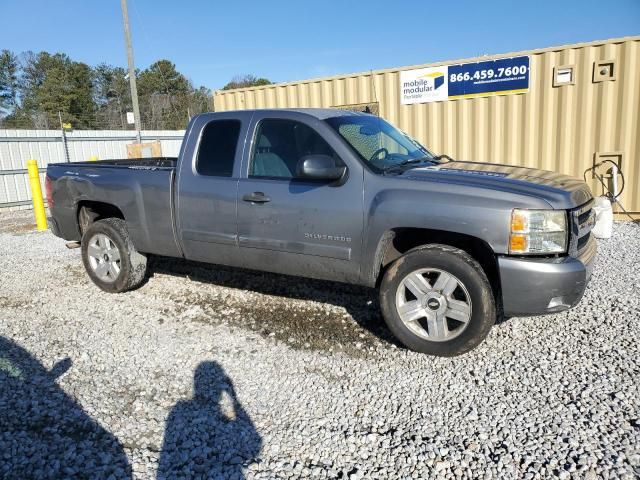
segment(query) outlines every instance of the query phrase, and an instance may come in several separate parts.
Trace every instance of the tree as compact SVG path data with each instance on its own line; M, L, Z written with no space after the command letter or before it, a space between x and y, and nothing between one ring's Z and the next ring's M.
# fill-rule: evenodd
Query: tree
M29 52L24 56L23 69L23 76L21 88L21 110L24 115L31 118L36 128L50 128L59 124L58 114L61 113L63 122L70 122L76 128L92 128L96 126L95 115L95 105L93 99L93 72L89 66L80 62L74 62L66 54L56 54L52 55L46 52L35 54Z
M188 93L192 88L187 78L179 72L177 70L174 63L164 59L155 62L146 69L141 72L138 77L138 83L141 96L159 93L171 95L184 94Z
M202 86L196 90L188 79L176 69L175 64L167 60L159 60L140 73L138 77L138 88L140 95L140 103L141 115L145 128L172 129L185 127L190 115L208 110L210 91Z
M93 68L84 63L74 61L67 54L42 52L25 52L19 57L7 50L1 50L0 55L0 121L3 128L59 128L59 111L62 116L62 121L71 123L74 128L133 128L126 123L126 112L132 110L129 82L124 68L101 64ZM204 87L195 88L190 80L176 69L175 64L162 58L144 70L136 72L143 127L162 129L185 128L190 116L210 109L211 91Z
M94 85L93 90L94 101L96 105L96 114L98 123L105 128L127 128L126 117L126 112L132 110L132 106L129 83L126 77L126 69L119 67L115 67L105 64L101 64L94 68Z
M233 77L231 81L226 84L223 88L223 90L227 90L250 87L257 86L269 85L273 83L269 80L265 78L259 78L252 74L248 74L244 75L240 75Z
M98 106L105 105L114 100L123 103L126 101L131 102L129 83L127 77L127 71L121 67L114 67L103 63L94 68L94 100Z
M189 112L192 115L199 113L206 112L212 110L211 94L210 90L202 86L197 89L194 89L190 96L188 104Z
M10 111L15 107L17 102L18 82L18 77L19 65L17 56L10 51L5 49L0 52L0 112L5 111Z
M71 123L76 128L95 128L96 124L94 113L95 109L92 93L92 71L85 63L71 62L67 64L56 66L48 71L45 79L37 93L36 97L40 109L46 113L49 118L56 118L59 111L62 115L62 121Z

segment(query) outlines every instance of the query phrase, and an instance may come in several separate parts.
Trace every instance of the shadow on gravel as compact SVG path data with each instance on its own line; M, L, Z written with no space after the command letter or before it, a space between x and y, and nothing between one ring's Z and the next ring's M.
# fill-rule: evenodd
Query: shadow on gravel
M289 343L295 341L294 346L322 349L328 349L340 344L355 345L359 343L372 346L381 343L404 348L392 335L385 324L380 311L376 291L366 287L312 279L294 277L272 273L225 267L161 257L153 257L149 264L148 276L152 276L156 273L187 277L192 280L224 287L251 291L256 293L290 299L318 302L344 308L357 325L334 312L327 312L322 306L292 307L283 302L276 305L272 303L253 303L249 305L239 305L243 310L243 319L241 327L249 328L264 335L270 335ZM216 301L199 293L191 298L179 299L185 303L185 308L193 304L202 304L207 310L207 304Z
M202 478L207 479L219 478L240 480L244 478L243 469L255 461L262 447L262 439L249 416L240 404L231 381L217 362L209 361L198 365L194 377L194 394L192 399L178 402L173 408L167 420L163 445L158 468L158 480Z
M116 438L85 413L82 408L57 385L56 380L72 366L70 358L60 361L49 371L25 350L13 341L0 336L0 478L7 479L109 478L132 478L132 472L122 446Z

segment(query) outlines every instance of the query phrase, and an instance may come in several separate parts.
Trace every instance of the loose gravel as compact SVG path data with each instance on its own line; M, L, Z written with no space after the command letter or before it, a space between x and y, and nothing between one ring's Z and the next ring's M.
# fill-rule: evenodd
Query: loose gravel
M510 319L495 326L484 344L465 356L449 359L428 357L405 350L394 343L380 319L375 292L357 287L159 259L151 261L152 274L142 289L112 296L92 285L82 268L79 251L65 249L63 240L33 230L28 212L0 213L0 478L251 478L340 478L344 479L449 478L637 478L640 474L640 225L616 223L612 239L600 242L597 264L585 298L574 310L544 317Z

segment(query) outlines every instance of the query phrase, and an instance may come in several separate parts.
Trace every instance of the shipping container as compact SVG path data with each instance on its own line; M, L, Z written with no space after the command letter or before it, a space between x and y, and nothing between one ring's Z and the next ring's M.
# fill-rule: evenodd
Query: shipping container
M215 111L261 108L330 107L366 110L385 118L416 138L432 151L449 155L457 159L481 161L547 169L582 177L586 169L607 158L620 165L626 184L620 199L623 206L638 217L640 210L640 36L629 37L396 68L233 90L214 92ZM402 104L400 76L404 72L425 68L475 63L529 56L528 88L524 90L466 97L426 103ZM603 194L603 186L588 172L587 179L596 195ZM607 163L596 170L605 176L611 164ZM619 206L613 206L616 212L621 211Z

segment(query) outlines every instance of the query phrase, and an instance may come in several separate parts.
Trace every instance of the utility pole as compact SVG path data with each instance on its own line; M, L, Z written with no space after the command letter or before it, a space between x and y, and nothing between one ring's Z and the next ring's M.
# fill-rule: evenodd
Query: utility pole
M70 159L68 146L65 128L64 122L63 121L61 112L59 110L58 115L60 124L62 141L63 145L63 149L65 157L65 162L70 162Z
M137 143L141 143L141 123L138 99L136 79L134 62L130 31L128 13L127 0L121 0L121 4L123 19L125 39L128 61L129 80L130 86L134 117L135 127L137 134Z

